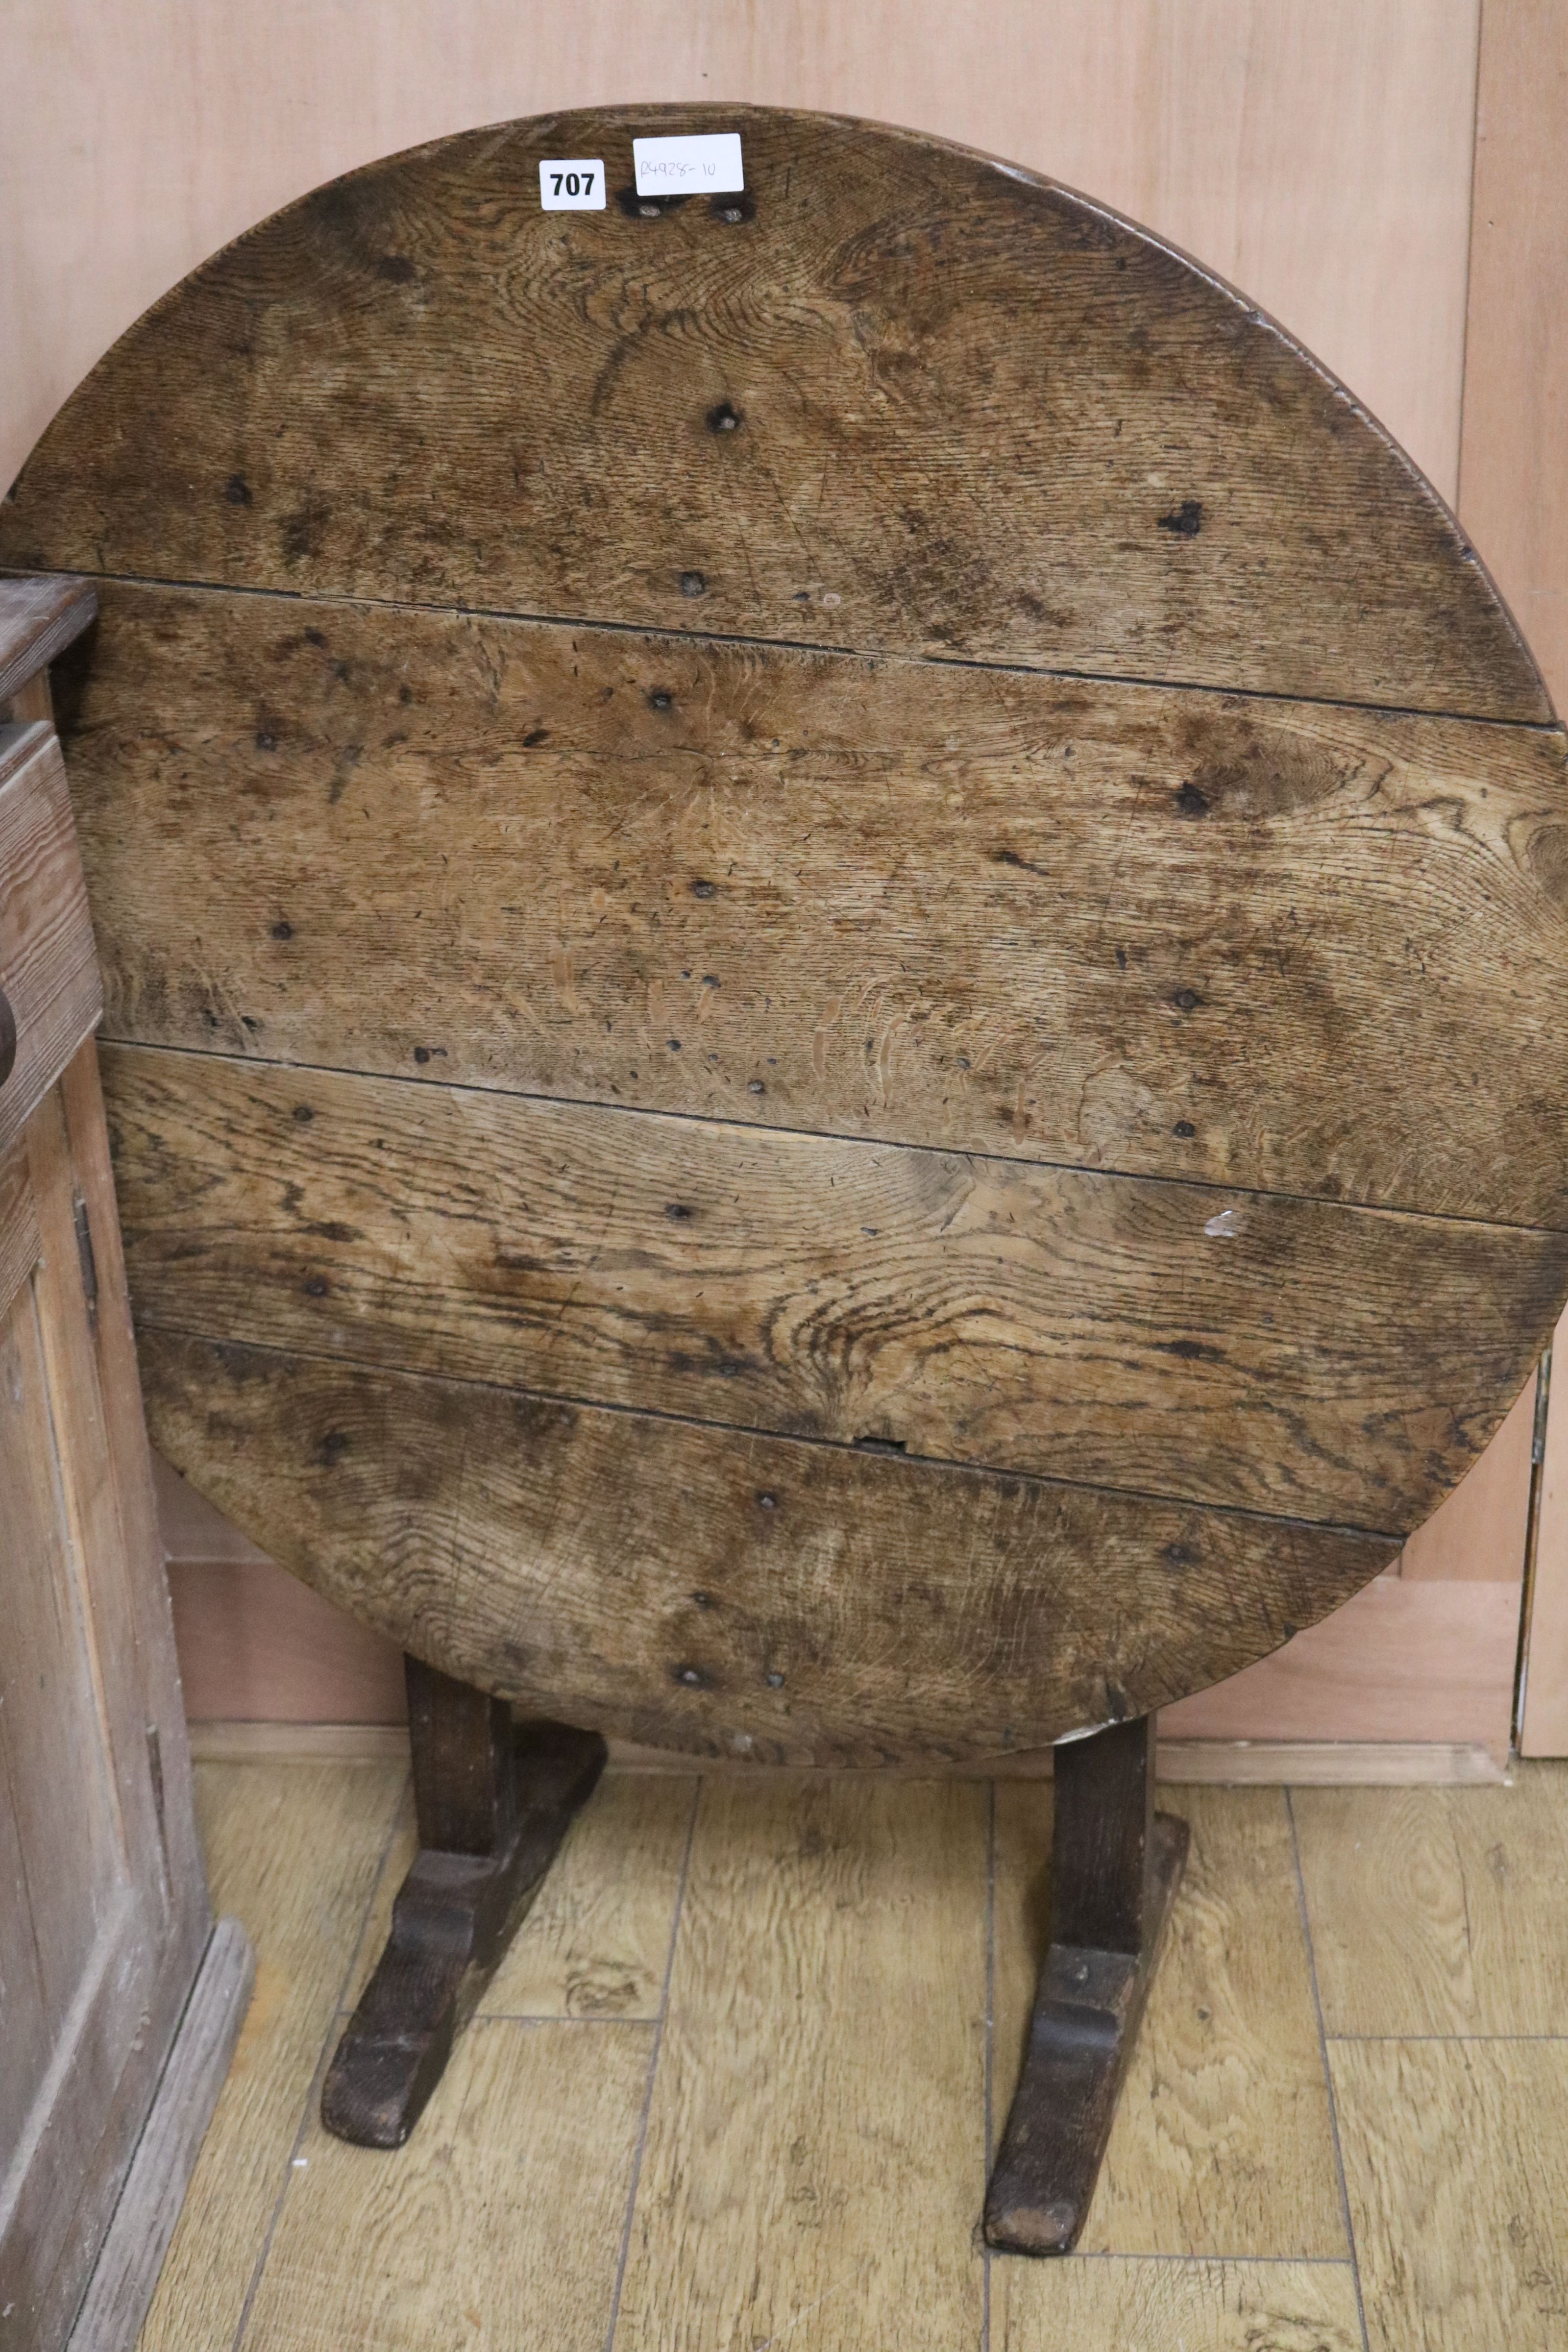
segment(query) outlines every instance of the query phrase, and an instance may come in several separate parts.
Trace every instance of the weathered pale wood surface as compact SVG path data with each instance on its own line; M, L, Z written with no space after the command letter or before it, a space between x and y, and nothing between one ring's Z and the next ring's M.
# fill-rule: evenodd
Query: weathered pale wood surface
M1489 2352L1504 2344L1516 2352L1557 2352L1568 2314L1568 2153L1560 2122L1568 2102L1568 2042L1373 2041L1330 2043L1370 2345L1375 2352L1403 2352L1415 2344L1431 2352Z
M216 2099L221 2092L253 1990L256 1964L250 1941L238 1920L227 1916L216 1925L114 2215L70 2336L70 2352L130 2352L139 2336Z
M1054 2352L1063 2345L1115 2345L1138 2352L1362 2352L1363 2341L1351 2266L1288 2260L1164 2262L1114 2257L1061 2263L1001 2263L993 2270L993 2352Z
M48 728L36 724L24 727L0 726L0 986L16 1024L16 1060L0 1088L0 1150L12 1142L100 1016L102 996L70 799L58 742Z
M1563 742L1534 668L1439 500L1323 372L1205 273L1087 202L940 142L834 120L744 112L745 200L543 215L530 165L562 138L621 159L644 111L508 125L371 167L260 226L154 308L68 405L0 518L0 556L93 566L105 612L59 706L80 761L120 1060L121 1132L154 1420L168 1452L269 1549L441 1668L632 1738L794 1759L985 1754L1175 1697L1244 1665L1347 1595L1458 1480L1517 1391L1567 1284ZM756 1494L811 1439L805 1564L766 1570ZM1022 1510L1050 1521L1027 1575L999 1556Z
M148 1329L141 1361L173 1457L199 1460L207 1492L240 1523L268 1520L283 1563L419 1654L434 1654L530 1706L640 1741L771 1760L868 1762L994 1753L1154 1706L1271 1647L1334 1605L1395 1556L1396 1539L1302 1522L742 1433Z
M1508 1788L1374 1797L1352 1790L1311 1790L1293 1799L1326 2027L1337 2035L1536 2035L1563 2032L1568 2017L1568 1964L1559 1915L1568 1875L1568 1825L1563 1819L1563 1780L1541 1767L1524 1765Z
M1568 1224L1557 1088L1568 1087L1568 807L1561 734L1322 706L458 615L106 583L99 635L67 668L60 698L114 1037L964 1149L1534 1224ZM1415 1117L1416 1096L1440 1097L1444 1116Z
M623 2243L588 2183L587 2225L565 2231L559 2296L548 2264L564 2229L552 2181L578 2179L584 2154L619 2147L604 2087L620 2036L642 2036L650 2119L640 2168L614 2177L631 2244L614 2334L615 2352L749 2346L753 2335L803 2352L880 2352L912 2336L951 2352L1355 2352L1358 2267L1377 2352L1558 2351L1568 2123L1561 2011L1544 2039L1422 2039L1447 2016L1445 1954L1412 1947L1405 1964L1436 1985L1436 2011L1414 2000L1368 2023L1379 2040L1316 2039L1308 1926L1294 1891L1285 1800L1276 1793L1198 1791L1196 1847L1113 2147L1099 2250L1052 2263L989 2260L989 2337L972 2271L973 2206L943 2190L943 2163L984 2165L986 1916L994 1964L990 2108L1005 2102L1043 1894L1046 1792L999 1788L991 1838L984 1790L738 1774L705 1786L683 1896L669 1896L675 1955L664 2019L485 2023L478 2032L534 2043L566 2036L566 2055L502 2065L460 2053L421 2137L390 2168L304 2136L269 2247L248 2232L247 2209L209 2198L186 2238L186 2269L162 2299L159 2352L204 2352L232 2339L234 2307L206 2291L216 2250L247 2279L264 2252L253 2310L288 2352L371 2337L405 2352L449 2337L505 2352L575 2341L576 2314L592 2309L604 2347ZM276 1921L300 1955L300 1918L314 1905L340 1937L332 1845L342 1834L340 1791L363 1766L204 1774L237 1789L215 1856L215 1896L253 1920L266 1975ZM1508 1806L1561 1811L1565 1773L1550 1765L1495 1795L1500 1816L1478 1839L1506 1843L1518 1896L1496 1967L1531 1986L1535 1951L1560 1936L1561 1893L1551 1872L1524 1868ZM583 1817L576 1841L588 1908L605 1923L655 1893L619 1829L588 1852L595 1813L616 1797L612 1776ZM1368 1851L1405 1836L1432 1852L1455 1801L1436 1791L1363 1795ZM248 2098L280 2073L295 2116L305 2114L309 2073L291 2042L268 2034L248 2042ZM1327 2110L1331 2063L1354 2235L1347 2245ZM336 2036L337 2019L318 2012L318 2047Z
M979 1787L783 1777L706 1781L701 1793L621 2295L617 2341L628 2346L677 2343L696 2352L784 2337L812 2347L891 2341L929 2352L977 2342L983 2294L981 2255L969 2236L984 2175L986 1808Z
M79 578L34 578L0 580L0 707L5 706L89 625L98 610L93 585Z
M357 1764L322 1767L203 1767L196 1776L197 1813L218 1902L250 1924L257 1950L257 1983L235 2056L202 2149L140 2341L142 2352L189 2352L188 2313L199 2309L205 2344L229 2344L237 2329L282 2189L320 2048L336 2015L394 1819L404 1768Z
M0 520L0 558L21 569L62 569L610 619L797 641L936 653L1539 720L1549 706L1509 620L1436 496L1344 393L1257 311L1147 234L1023 171L918 136L782 110L692 107L569 113L463 135L344 177L241 238L131 329L43 439ZM656 117L664 128L741 130L749 202L546 215L538 205L541 155L602 155L616 194L630 184L630 139ZM709 429L727 406L740 429Z
M367 2156L330 2137L313 2119L300 2140L302 2161L291 2168L267 2264L244 2336L250 2352L315 2352L321 2344L372 2344L396 2352L448 2343L495 2352L523 2346L557 2352L602 2352L612 2314L626 2198L636 2161L654 2030L642 2022L590 2024L476 2020L462 2035L416 2142L436 2170ZM320 2284L301 2297L301 2278Z
M0 1154L0 1318L7 1318L17 1289L32 1270L40 1251L36 1207L30 1181L26 1142L18 1139Z
M129 1343L129 1313L114 1233L101 1110L89 1044L43 1096L3 1161L7 1297L0 1328L0 1495L5 1500L0 1588L6 1637L0 1648L0 1869L8 1922L0 1944L5 1990L5 2092L0 2099L0 2301L20 2338L46 2352L64 2344L115 2208L206 1940L211 1917L188 1805L187 1769L138 1391L118 1347ZM20 911L44 937L55 908L37 872L28 871ZM146 1485L146 1511L137 1516L137 1476Z

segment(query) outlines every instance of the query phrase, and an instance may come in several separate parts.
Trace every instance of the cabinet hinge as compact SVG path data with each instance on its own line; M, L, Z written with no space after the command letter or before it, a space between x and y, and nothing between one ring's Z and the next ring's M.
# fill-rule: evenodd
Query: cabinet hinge
M74 1200L74 1220L83 1289L91 1329L96 1333L98 1318L99 1286L95 1255L88 1208L85 1199L79 1195Z

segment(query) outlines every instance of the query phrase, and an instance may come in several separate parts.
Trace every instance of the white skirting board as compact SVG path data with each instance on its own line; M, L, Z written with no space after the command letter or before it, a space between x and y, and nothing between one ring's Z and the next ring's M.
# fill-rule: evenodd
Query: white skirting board
M1508 1765L1479 1743L1163 1740L1156 1754L1159 1779L1173 1785L1396 1785L1500 1783L1509 1777ZM194 1720L189 1727L193 1759L199 1762L302 1761L394 1761L408 1757L407 1729L395 1725ZM755 1772L756 1767L611 1742L610 1769L668 1774ZM1051 1750L1047 1749L964 1767L897 1767L900 1778L1026 1779L1049 1777Z
M230 1916L215 1927L69 2340L68 2352L131 2352L140 2333L250 2000L257 1969L252 1948L242 1924Z

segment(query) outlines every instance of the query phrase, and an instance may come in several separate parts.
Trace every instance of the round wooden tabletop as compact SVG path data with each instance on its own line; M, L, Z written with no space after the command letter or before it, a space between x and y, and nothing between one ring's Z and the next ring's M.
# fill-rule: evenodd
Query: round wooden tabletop
M1568 1286L1568 814L1563 734L1511 622L1442 502L1350 394L1243 299L1137 227L1031 174L921 136L783 110L664 107L561 115L455 137L339 180L254 230L177 287L114 348L55 421L0 515L4 563L94 574L103 618L64 668L59 703L107 989L104 1064L153 1442L274 1554L434 1664L565 1719L694 1751L816 1759L988 1755L1153 1708L1250 1663L1375 1575L1473 1461L1530 1372ZM738 133L743 188L700 148L639 195L633 139Z

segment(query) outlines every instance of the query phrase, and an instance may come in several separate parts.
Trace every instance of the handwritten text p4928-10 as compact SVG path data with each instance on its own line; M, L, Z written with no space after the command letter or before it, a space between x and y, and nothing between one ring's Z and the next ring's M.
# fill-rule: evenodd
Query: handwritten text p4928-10
M642 196L728 193L743 191L744 182L740 134L732 132L638 138L633 140L637 194Z

